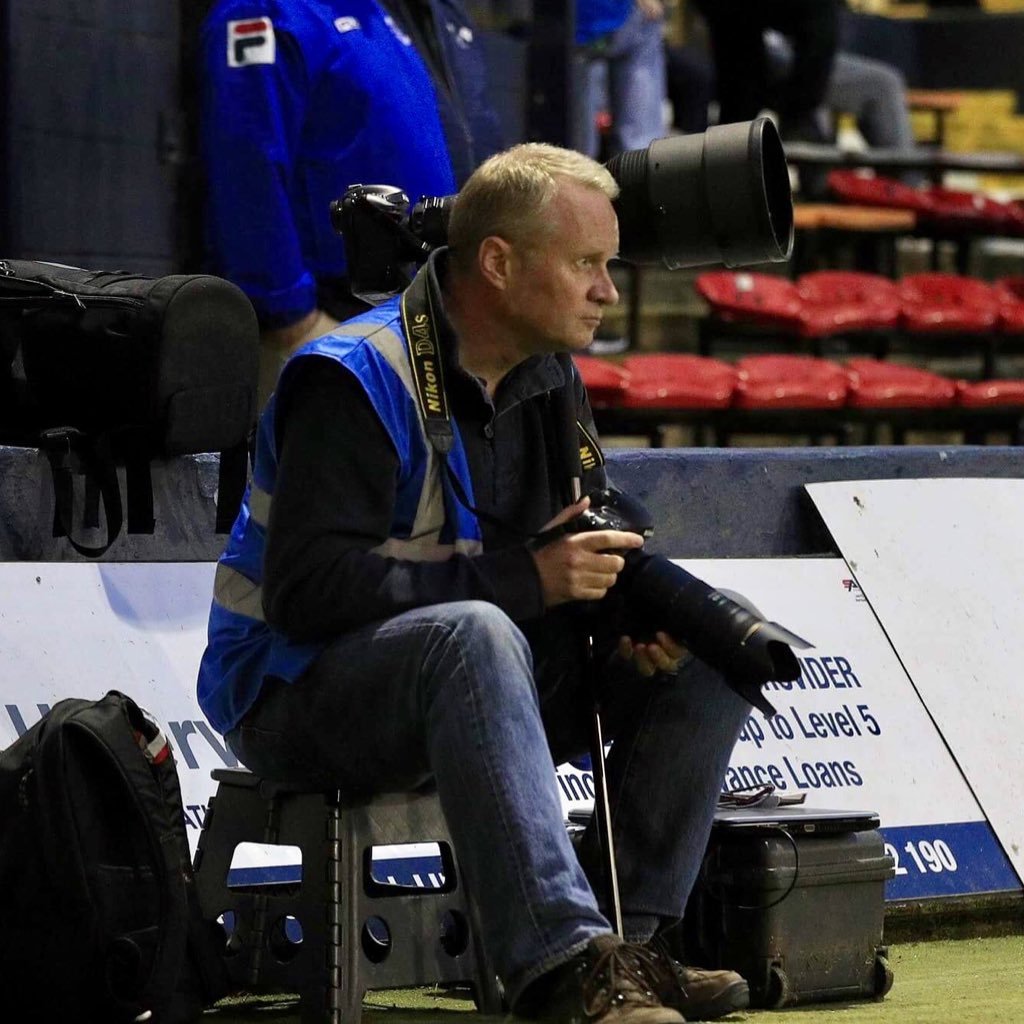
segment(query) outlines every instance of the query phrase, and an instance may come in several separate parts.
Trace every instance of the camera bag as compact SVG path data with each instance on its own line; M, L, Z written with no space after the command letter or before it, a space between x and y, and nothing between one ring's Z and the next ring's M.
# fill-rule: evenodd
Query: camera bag
M870 812L849 812L846 825L816 815L815 808L806 808L794 825L782 826L760 808L752 805L735 812L727 825L716 816L697 884L690 895L675 955L690 964L735 970L749 982L751 1007L778 1008L791 1004L884 997L894 981L883 939L886 882L895 874L894 864Z
M116 538L124 520L117 467L124 466L128 532L151 533L154 529L151 460L201 452L221 453L217 529L226 532L234 519L245 483L248 440L255 422L259 327L252 306L240 289L225 280L207 275L175 275L153 278L121 272L97 272L48 263L0 259L0 443L41 448L50 461L55 492L54 536L67 535L75 549L87 556L100 556ZM96 546L72 539L73 477L85 476L83 526L97 528L101 502L106 517L106 543Z
M69 1019L118 1023L148 1018L154 1024L181 1024L199 1019L202 1009L227 993L228 983L221 955L223 932L203 920L196 895L178 779L171 748L160 728L128 697L113 690L98 701L74 698L62 700L0 755L0 968L4 1005L11 1019L31 1024Z

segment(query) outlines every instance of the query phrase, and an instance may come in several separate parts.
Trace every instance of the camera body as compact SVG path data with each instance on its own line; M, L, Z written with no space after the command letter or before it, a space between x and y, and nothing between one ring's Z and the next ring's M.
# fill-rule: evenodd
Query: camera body
M620 633L642 641L660 630L668 633L696 656L721 673L728 686L770 718L776 710L764 696L761 688L768 681L794 681L800 677L800 665L791 647L807 648L812 645L777 623L765 620L754 606L740 595L716 589L665 558L635 548L622 553L626 563L607 599L614 628ZM613 487L591 493L589 508L566 527L569 532L612 530L635 532L646 538L654 534L651 518L641 503Z
M599 490L589 494L590 503L587 509L569 525L570 532L581 532L605 530L613 530L631 532L638 534L646 539L653 534L653 522L645 506L624 492L612 487Z

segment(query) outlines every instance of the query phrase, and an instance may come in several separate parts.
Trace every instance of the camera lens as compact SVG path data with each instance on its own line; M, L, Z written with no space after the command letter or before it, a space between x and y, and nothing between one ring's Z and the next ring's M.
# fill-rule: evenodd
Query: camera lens
M655 140L645 149L619 154L606 164L622 190L616 204L621 231L620 254L633 263L661 263L669 269L720 264L732 267L788 260L793 242L793 213L789 174L782 143L773 122L764 116L753 121L712 127L704 133Z

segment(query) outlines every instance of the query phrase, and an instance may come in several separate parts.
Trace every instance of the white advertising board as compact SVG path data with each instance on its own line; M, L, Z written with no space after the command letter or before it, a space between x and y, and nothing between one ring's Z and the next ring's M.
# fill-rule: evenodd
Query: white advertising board
M889 899L1008 889L1018 884L978 808L842 559L686 562L686 568L711 582L745 594L765 612L817 645L801 655L801 682L767 691L779 713L770 722L752 712L731 760L727 788L771 780L781 792L806 794L808 805L875 810L881 815L884 835L900 865L887 893ZM189 836L194 848L213 787L210 770L237 763L199 711L195 697L195 673L203 649L214 567L212 563L0 563L0 748L6 746L64 696L98 697L111 688L126 691L162 723L176 750ZM407 848L377 852L385 863L377 875L427 883L438 863L424 851ZM566 806L589 805L594 791L591 775L563 765L558 772ZM254 871L289 863L287 852L274 858L256 849L238 865Z
M770 560L689 560L678 564L716 586L743 593L764 613L816 645L799 653L802 675L797 683L771 684L764 691L778 713L768 721L753 708L732 756L724 788L734 789L771 782L779 794L802 794L808 807L877 811L886 843L897 863L896 876L887 886L888 900L1014 889L1019 884L961 773L955 765L866 600L842 558ZM593 783L589 773L561 765L558 779L568 808L592 804Z
M213 786L210 770L238 764L205 719L195 700L195 678L204 646L215 564L209 563L0 563L0 659L4 680L0 690L0 748L8 745L50 706L66 696L98 698L112 688L127 693L160 722L175 749L190 840L194 846Z
M1024 479L915 479L813 484L808 490L921 697L1020 878L1024 878L1024 781L1020 769L1024 759L1024 713L1021 701L1021 670L1024 654Z

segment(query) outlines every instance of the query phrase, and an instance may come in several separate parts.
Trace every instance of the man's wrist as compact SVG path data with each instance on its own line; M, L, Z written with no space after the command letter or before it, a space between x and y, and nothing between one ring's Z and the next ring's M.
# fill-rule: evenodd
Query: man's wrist
M275 348L294 350L307 342L325 334L337 326L338 322L319 308L315 308L298 320L286 325L262 329L261 335L264 341Z

